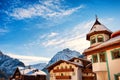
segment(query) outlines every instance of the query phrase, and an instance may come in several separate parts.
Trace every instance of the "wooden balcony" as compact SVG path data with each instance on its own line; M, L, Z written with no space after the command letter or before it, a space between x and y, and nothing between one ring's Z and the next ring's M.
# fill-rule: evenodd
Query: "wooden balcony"
M56 79L71 79L71 76L56 76Z
M84 68L83 73L92 73L92 70L90 69L85 69Z
M55 73L58 72L73 72L75 70L73 69L56 69L52 71Z

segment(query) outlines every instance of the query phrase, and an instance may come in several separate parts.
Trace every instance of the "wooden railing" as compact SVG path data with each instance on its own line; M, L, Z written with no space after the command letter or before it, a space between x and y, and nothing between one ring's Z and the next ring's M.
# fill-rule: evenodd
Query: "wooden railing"
M56 76L56 79L71 79L71 76Z
M56 69L52 71L55 73L56 72L73 72L75 70L73 69Z

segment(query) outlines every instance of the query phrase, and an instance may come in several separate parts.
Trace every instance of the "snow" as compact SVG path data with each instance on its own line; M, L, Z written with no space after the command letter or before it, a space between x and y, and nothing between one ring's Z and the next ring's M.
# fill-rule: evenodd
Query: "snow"
M37 63L39 64L30 65L31 67L41 70L48 64L46 63Z
M30 67L29 69L28 67L26 68L27 67L23 68L25 67L21 68L18 67L19 70L21 74L26 75L46 75L46 73L42 71L35 68Z
M103 25L95 24L97 25L94 25L92 29L89 33L89 34L97 31L106 31L111 32L108 28Z
M18 66L22 66L23 68L24 64L25 63L23 63L17 59L14 59L6 55L4 55L0 50L0 72L1 70L3 74L4 73L5 76L8 77L12 75L15 70ZM2 75L1 72L0 75Z
M77 51L73 51L67 48L68 49L64 49L64 50L59 52L54 56L53 57L49 62L47 66L46 67L51 65L56 62L60 60L69 60L74 57L78 57L82 55L78 52Z

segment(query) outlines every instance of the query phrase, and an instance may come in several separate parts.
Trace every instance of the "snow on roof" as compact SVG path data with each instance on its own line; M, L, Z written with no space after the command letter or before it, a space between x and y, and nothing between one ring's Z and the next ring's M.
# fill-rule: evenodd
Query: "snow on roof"
M87 40L89 40L91 35L95 34L96 33L105 33L111 35L112 33L112 31L111 31L97 20L99 19L97 17L96 20L94 24L91 29L87 35Z
M106 31L111 32L108 28L101 24L102 25L97 24L96 25L95 24L91 30L90 30L89 34L95 32L102 31Z
M71 60L78 59L83 61L92 62L89 60L84 58L80 58L74 57L69 60L69 61L73 61Z
M65 62L70 64L75 65L78 67L83 67L83 65L79 63L68 61L64 60L60 60L51 65L47 67L48 70L51 69L57 65L59 65L61 63Z
M120 36L119 36L112 38L109 40L105 42L100 44L100 45L90 48L85 50L84 53L95 50L105 47L107 47L114 44L119 43L120 43Z
M22 75L46 75L46 73L40 70L33 68L29 67L25 68L27 67L18 67L19 70Z

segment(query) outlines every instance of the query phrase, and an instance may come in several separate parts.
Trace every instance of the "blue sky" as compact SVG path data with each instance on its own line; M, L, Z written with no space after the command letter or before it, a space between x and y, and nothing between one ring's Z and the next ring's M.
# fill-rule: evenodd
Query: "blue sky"
M81 53L89 46L89 42L85 39L86 35L89 31L93 24L95 20L95 16L97 13L100 22L114 32L115 31L120 29L120 25L119 20L120 22L120 15L119 17L120 11L120 0L0 0L0 50L6 54L19 59L27 64L31 64L43 62L47 62L52 57L59 51L66 48L70 48L71 50L75 50L80 52Z

